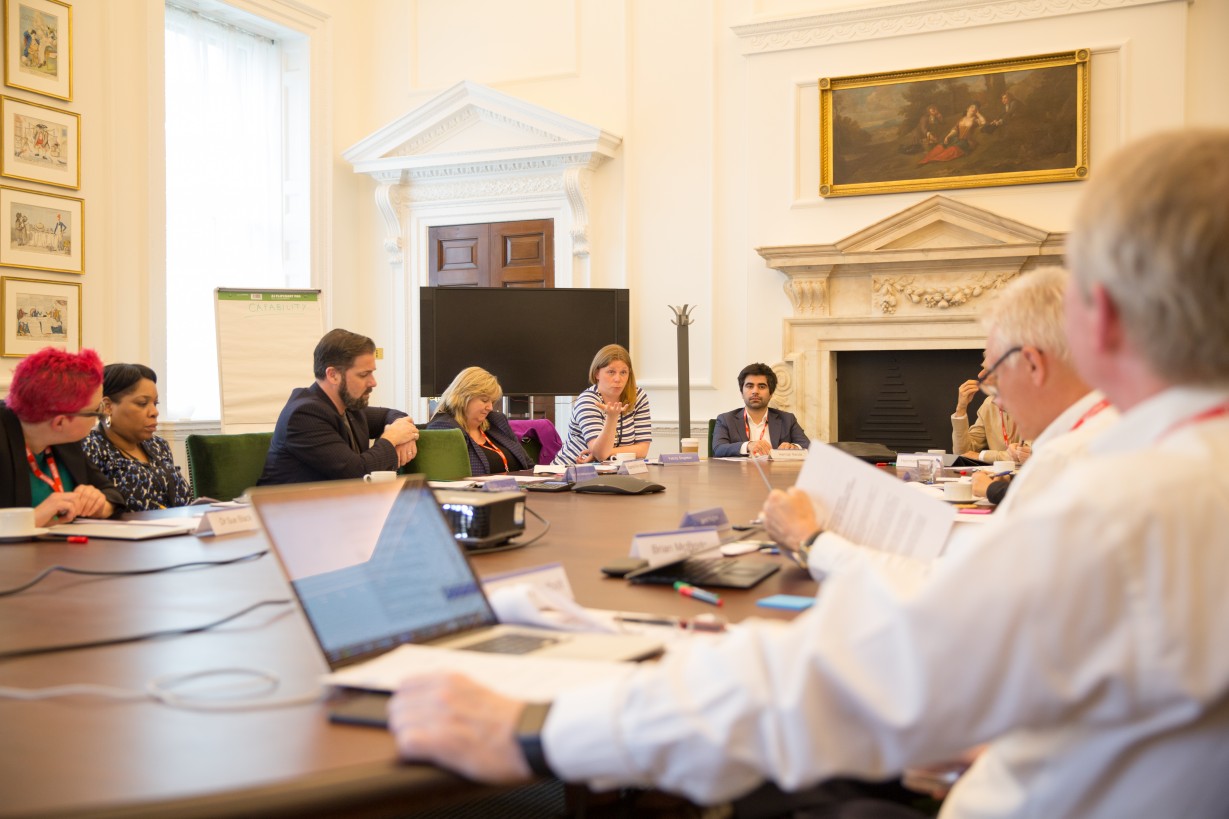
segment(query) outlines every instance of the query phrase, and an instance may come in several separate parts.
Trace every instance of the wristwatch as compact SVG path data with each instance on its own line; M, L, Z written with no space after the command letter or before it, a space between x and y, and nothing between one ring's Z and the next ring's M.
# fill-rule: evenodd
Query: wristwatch
M518 719L515 731L516 739L526 762L535 775L543 777L556 777L546 759L542 746L541 733L552 704L548 703L528 703L522 711Z

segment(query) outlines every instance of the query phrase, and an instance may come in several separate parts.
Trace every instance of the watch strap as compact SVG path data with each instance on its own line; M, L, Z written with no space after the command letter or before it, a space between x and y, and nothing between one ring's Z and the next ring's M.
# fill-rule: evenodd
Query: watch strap
M547 777L555 776L546 759L542 743L542 731L552 704L548 703L528 703L522 711L518 719L516 729L516 738L524 759L533 773L538 776Z

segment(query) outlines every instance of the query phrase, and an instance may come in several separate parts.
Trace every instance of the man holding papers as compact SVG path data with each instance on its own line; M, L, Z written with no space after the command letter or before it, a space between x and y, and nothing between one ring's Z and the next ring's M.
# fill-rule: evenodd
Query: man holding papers
M1122 411L1121 419L1091 442L1085 455L981 529L984 545L939 563L926 582L905 593L873 571L853 571L826 582L814 607L785 628L750 625L711 645L695 646L623 680L564 693L548 708L502 698L453 677L409 679L390 707L391 724L404 757L429 760L485 780L515 781L540 771L600 786L655 785L709 804L744 794L767 779L790 791L842 774L881 779L986 742L989 746L946 798L944 817L1090 817L1219 815L1228 800L1229 710L1229 598L1222 592L1229 565L1222 529L1229 481L1229 238L1229 130L1162 133L1130 146L1099 167L1085 188L1068 243L1072 280L1065 303L1067 333L1076 370ZM810 539L829 512L775 490L764 507L769 526L788 542Z
M745 406L718 416L713 434L713 457L719 457L768 455L772 449L807 449L809 440L793 414L769 407L769 402L779 382L775 373L767 364L752 363L739 372L738 381Z

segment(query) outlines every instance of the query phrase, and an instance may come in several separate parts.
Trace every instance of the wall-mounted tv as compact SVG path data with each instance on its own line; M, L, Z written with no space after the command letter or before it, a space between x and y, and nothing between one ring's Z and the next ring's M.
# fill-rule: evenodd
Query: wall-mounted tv
M588 386L588 369L598 349L613 342L629 347L629 290L621 289L554 288L548 289L421 287L420 292L420 319L421 391L424 396L439 396L460 370L477 365L496 375L506 395L574 395Z

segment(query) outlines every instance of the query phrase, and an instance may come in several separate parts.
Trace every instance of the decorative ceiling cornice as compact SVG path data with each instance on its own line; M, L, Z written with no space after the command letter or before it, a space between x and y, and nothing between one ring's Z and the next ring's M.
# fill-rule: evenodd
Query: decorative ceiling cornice
M742 39L744 54L764 53L957 29L1170 2L1187 2L1187 0L918 0L912 2L821 14L776 19L733 26L731 30Z

